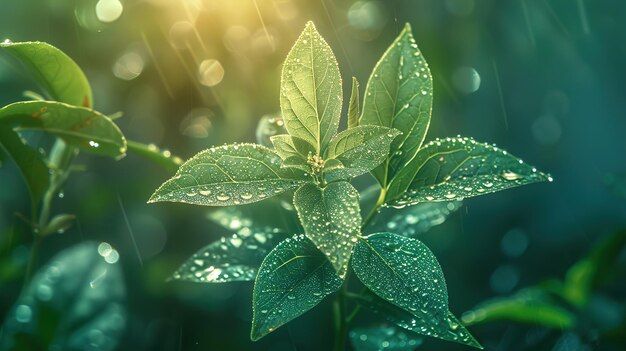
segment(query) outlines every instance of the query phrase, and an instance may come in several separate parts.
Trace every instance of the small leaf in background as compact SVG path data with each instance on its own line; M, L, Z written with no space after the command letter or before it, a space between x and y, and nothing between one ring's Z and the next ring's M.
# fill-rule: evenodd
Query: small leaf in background
M398 210L382 209L380 213L367 229L370 232L392 231L397 234L407 237L413 237L425 233L431 228L443 223L450 215L458 210L461 206L461 202L435 202L431 203L421 203Z
M537 288L523 289L516 294L509 297L496 298L482 303L473 309L464 313L461 319L465 325L471 325L503 320L520 322L552 328L561 329L567 329L573 327L575 322L575 316L567 310L559 306L543 291Z
M402 207L411 205L421 202L458 200L469 197L491 193L510 188L533 183L547 181L552 181L552 178L507 152L489 144L481 143L469 138L456 137L432 141L420 150L409 166L399 171L389 186L386 199L386 206Z
M385 320L407 330L423 335L427 335L483 349L482 347L456 318L450 311L441 319L429 320L425 320L391 303L384 300L369 290L365 290L362 294L351 297L358 303L384 318Z
M239 281L253 281L257 275L257 271L266 255L281 241L288 237L283 233L261 232L254 232L249 229L245 228L236 233L212 243L198 251L192 256L172 275L171 280L187 281L201 283L217 283Z
M31 196L31 203L33 207L37 205L39 201L42 197L49 185L49 171L47 166L42 158L42 155L32 148L24 143L18 134L13 131L10 127L0 125L0 148L13 159L26 183Z
M23 130L34 130L43 131L54 135L89 152L114 157L119 157L125 154L127 147L125 138L117 126L108 117L88 108L78 107L55 101L27 101L10 104L0 109L0 124L13 126Z
M564 299L579 308L584 307L589 301L593 290L610 279L614 279L618 273L620 257L626 245L626 230L619 230L600 240L586 256L574 264L568 271L564 280L563 289L561 293Z
M268 232L304 233L292 203L292 195L288 194L284 194L273 197L262 202L230 207L218 207L210 209L206 217L211 221L230 231L247 228L255 232L259 231Z
M310 184L305 185L296 191L294 195L294 204L306 235L328 258L341 278L345 277L354 246L360 233L361 219L359 209L359 193L350 183L342 181L328 184L325 188L320 188L316 185Z
M2 42L0 47L12 54L23 63L33 76L49 95L54 100L77 106L88 107L92 107L92 93L88 81L80 67L68 56L60 50L49 44L41 42L19 42L15 43L7 42Z
M297 157L306 160L308 156L312 154L316 154L316 151L312 145L311 145L303 139L285 134L286 135L277 135L272 137L271 141L276 151L283 160L285 160L291 157Z
M259 121L257 125L256 133L256 137L257 143L267 147L272 147L271 137L287 133L284 123L283 119L279 116L271 115L264 115Z
M280 101L282 115L289 134L304 139L314 147L316 154L320 155L328 144L338 128L342 105L342 87L341 78L337 62L331 48L317 31L313 23L308 21L304 30L288 54L282 69Z
M326 152L325 159L330 160L336 160L340 162L333 167L326 167L325 172L329 177L333 179L354 177L370 171L383 162L389 153L389 148L392 141L401 133L397 130L376 126L359 126L346 130L336 135L331 141Z
M115 349L118 342L124 333L126 324L125 293L124 279L118 263L119 255L109 244L88 242L63 250L35 275L6 318L0 338L0 349L21 351L42 350L65 350L69 351L90 350L106 351Z
M45 228L41 231L40 235L43 236L49 235L55 233L62 233L71 227L76 218L76 216L72 214L58 214L53 217L49 222Z
M148 160L170 172L175 172L182 163L182 159L180 157L172 155L169 150L162 150L153 144L144 144L133 141L127 141L128 151L132 152Z
M383 299L415 316L420 323L420 329L415 331L421 334L468 344L474 346L475 340L467 333L463 335L448 332L451 329L456 330L460 325L449 323L448 296L443 273L436 259L430 250L418 240L404 237L389 233L380 233L370 235L360 240L355 248L352 263L354 272L364 285L374 293Z
M393 232L399 235L410 237L415 237L426 232L432 228L445 222L449 216L456 212L463 204L459 201L452 201L448 202L434 202L420 203L400 209L390 208L381 208L375 218L362 230L366 233L387 232ZM380 188L378 185L374 185L361 192L361 203L362 215L373 207L379 194Z
M352 79L352 87L348 110L348 129L358 126L359 122L359 115L360 111L359 100L359 82L354 76Z
M376 327L367 327L355 328L349 333L350 339L355 351L410 351L422 345L423 339L415 334L405 332L394 326L380 326Z
M323 254L303 235L297 235L292 238L286 239L270 252L263 262L256 279L253 295L253 318L251 334L251 338L254 342L259 339L314 307L328 295L338 290L342 284L342 280L337 276L332 266Z
M300 186L306 178L304 172L281 168L282 159L272 150L256 144L233 144L219 147L214 147L201 152L184 163L179 169L175 176L166 182L152 195L149 202L167 201L209 206L225 206L245 204L260 201Z
M362 114L359 123L363 125L378 125L397 129L403 132L402 136L395 139L391 147L391 153L386 163L379 166L373 173L376 178L383 187L387 186L399 170L406 168L422 144L430 123L433 94L431 73L425 60L418 48L413 37L408 23L401 33L389 47L375 67L368 81L364 97Z

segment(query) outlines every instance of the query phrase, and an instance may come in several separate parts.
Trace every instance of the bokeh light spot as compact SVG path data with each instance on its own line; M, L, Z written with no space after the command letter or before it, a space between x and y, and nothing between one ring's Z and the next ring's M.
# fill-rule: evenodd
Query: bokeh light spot
M460 67L453 73L452 80L453 84L456 89L460 92L465 94L469 94L475 92L480 88L481 80L479 73L472 67Z
M115 21L121 16L123 11L123 7L122 3L118 0L100 0L96 5L96 13L98 20L104 23L110 23Z
M113 66L113 72L116 77L125 80L131 80L139 76L142 72L145 64L142 56L135 52L128 52L119 57Z
M490 278L490 285L493 291L497 293L508 293L512 291L517 285L519 281L519 274L517 270L513 266L509 265L502 265L495 270L492 274Z
M225 72L223 67L219 61L214 59L208 59L201 62L198 69L199 80L201 84L210 87L212 87L218 84L222 81Z
M526 250L528 246L528 239L526 234L520 229L514 228L505 233L502 239L500 244L502 252L507 256L513 258L521 256Z

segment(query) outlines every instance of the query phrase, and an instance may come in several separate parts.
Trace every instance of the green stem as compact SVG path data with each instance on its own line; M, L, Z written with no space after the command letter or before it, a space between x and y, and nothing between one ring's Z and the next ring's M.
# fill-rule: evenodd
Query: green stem
M384 203L386 195L386 189L382 187L378 198L376 203L372 208L367 216L363 222L362 228L365 228L377 214L380 208Z
M348 283L349 279L349 275L347 275L345 280L337 297L333 304L333 308L335 320L335 334L336 332L334 351L345 351L347 338L348 328L348 322L345 314L346 304L346 296Z
M42 233L48 225L52 203L57 193L69 175L69 167L74 156L74 148L68 145L59 138L55 143L50 154L48 165L51 170L49 185L42 200L41 210L37 222L33 223L34 229L34 239L27 266L24 281L24 288L29 283L36 268L39 251L43 237Z

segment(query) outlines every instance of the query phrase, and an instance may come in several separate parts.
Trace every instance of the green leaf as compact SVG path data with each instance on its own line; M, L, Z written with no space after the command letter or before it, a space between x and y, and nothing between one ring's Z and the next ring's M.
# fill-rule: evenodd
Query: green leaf
M292 168L297 169L307 174L310 174L311 170L311 165L305 160L300 156L293 156L286 158L283 162L282 167L287 168Z
M45 236L56 233L62 233L71 227L76 218L76 216L72 214L58 214L53 217L46 226L46 227L41 229L40 236Z
M496 298L483 303L471 310L463 314L462 321L467 325L479 324L497 321L512 321L558 329L568 329L573 327L575 323L575 316L570 312L554 303L546 293L537 288L522 290L511 297Z
M361 217L359 211L359 193L349 182L332 182L322 189L312 183L303 186L294 193L294 204L306 235L328 258L340 277L345 277L353 248L360 233Z
M410 237L415 237L426 232L432 228L445 222L449 216L456 212L463 204L458 201L451 201L449 202L427 202L405 207L401 209L389 208L381 208L373 219L364 229L364 233L371 233L391 231L399 235ZM362 192L360 198L362 214L368 213L375 204L379 196L380 188L378 185L373 185Z
M21 42L17 43L3 42L0 47L4 49L19 59L42 86L50 96L54 100L77 106L88 107L92 107L92 93L87 79L82 71L76 63L68 56L60 50L49 44L41 42Z
M402 309L412 314L420 324L420 329L414 331L422 334L447 340L459 342L474 346L475 341L467 334L449 332L460 326L449 323L448 296L443 273L436 259L430 250L418 240L404 237L390 233L380 233L370 235L361 239L355 248L352 263L354 272L364 285L381 298Z
M348 129L358 126L359 122L359 107L360 109L359 102L359 82L354 76L352 79L352 88L350 100L348 110Z
M443 223L450 215L458 210L461 206L461 202L435 202L431 203L421 203L398 210L384 209L378 214L367 229L370 232L392 231L399 235L407 237L415 237L426 232L433 227Z
M155 144L148 144L148 145L129 140L127 141L128 151L132 152L148 160L170 172L175 172L179 168L182 163L182 159L180 157L172 155L170 151L166 150L160 150Z
M34 276L32 280L22 293L12 310L7 314L0 339L0 349L21 351L40 350L64 350L71 351L94 350L103 351L114 350L124 333L127 315L124 306L126 293L121 269L116 261L119 257L117 252L105 243L99 244L88 242L67 249L58 254Z
M240 281L253 281L264 258L278 243L286 238L286 234L260 231L255 233L249 229L243 229L229 237L223 237L198 251L192 256L172 275L171 280L187 281L201 283L216 283Z
M525 163L520 159L492 145L477 142L469 138L456 137L432 141L422 148L412 161L410 165L400 171L389 186L386 199L386 206L402 207L422 202L460 200L464 198L485 194L523 185L545 181L553 181L550 176Z
M312 145L311 145L303 139L296 137L288 135L277 135L270 138L273 145L278 155L284 160L285 160L291 157L296 157L306 161L308 156L316 153L316 152Z
M603 239L593 247L593 248L585 257L574 264L568 271L564 281L562 294L563 298L578 308L585 306L588 302L594 289L607 281L618 277L620 262L619 264L620 256L626 246L626 230L619 230Z
M430 123L432 104L432 79L430 71L413 38L408 22L404 29L383 55L375 67L368 81L364 98L362 114L360 120L360 125L376 125L394 128L403 132L402 136L395 139L392 144L389 158L375 170L373 174L382 186L386 188L398 171L406 167L422 145Z
M355 351L408 351L413 350L418 347L423 343L423 339L413 334L405 332L393 326L380 326L376 327L366 327L356 328L349 333L350 339Z
M119 157L125 154L127 147L125 138L117 126L108 117L88 108L73 106L64 103L53 101L26 101L10 104L0 109L0 124L15 126L22 130L35 130L47 132L61 138L65 141L93 153L114 157Z
M281 159L273 150L254 144L235 144L215 147L201 152L184 163L179 169L175 176L166 182L152 195L149 202L168 201L210 206L226 206L253 203L295 188L304 183L307 178L304 172L281 168Z
M444 340L456 342L482 349L482 347L465 328L452 313L448 311L447 315L441 319L429 320L425 320L395 305L384 300L369 290L365 290L362 294L349 296L358 303L386 319L387 321L407 330L420 334L440 338ZM433 330L433 325L436 325L434 333Z
M335 58L330 47L317 31L313 23L308 21L304 30L292 48L287 57L282 70L280 102L282 114L287 129L290 135L302 138L313 146L317 155L321 155L337 130L342 106L342 89L340 72Z
M0 148L13 159L26 183L31 196L31 200L32 206L36 206L44 194L49 185L49 171L40 153L39 153L23 142L19 135L9 127L0 125Z
M384 127L374 126L359 126L346 130L336 135L331 141L326 152L325 159L330 160L336 160L340 163L332 167L327 167L324 172L331 178L334 179L354 177L370 171L383 162L388 155L391 142L401 133L397 130Z
M238 230L246 228L254 232L277 232L304 233L292 203L292 194L283 194L271 198L264 201L240 206L212 208L207 214L208 219L217 224L230 231L234 230Z
M251 334L251 339L255 341L304 313L318 304L328 295L338 290L342 284L342 280L338 277L330 263L322 253L303 235L297 235L290 239L286 239L282 242L268 254L262 264L255 282L253 297L253 318Z

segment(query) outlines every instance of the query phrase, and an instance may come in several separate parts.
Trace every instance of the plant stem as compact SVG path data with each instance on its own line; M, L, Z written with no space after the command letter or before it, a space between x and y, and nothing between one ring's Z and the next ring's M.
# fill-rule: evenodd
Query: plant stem
M43 237L43 232L48 225L53 200L59 190L69 175L69 167L74 156L74 148L59 139L55 143L50 154L48 165L51 170L49 185L42 200L41 210L37 222L33 224L34 229L33 242L26 270L24 281L24 289L29 283L36 268L39 251Z
M382 187L378 198L376 203L372 208L368 214L363 222L362 228L365 228L377 214L380 208L383 204L385 200L386 194L386 189Z
M336 331L334 351L345 351L347 338L348 326L348 322L345 314L346 296L349 277L348 273L335 302L334 300L333 308L335 320L335 333Z

